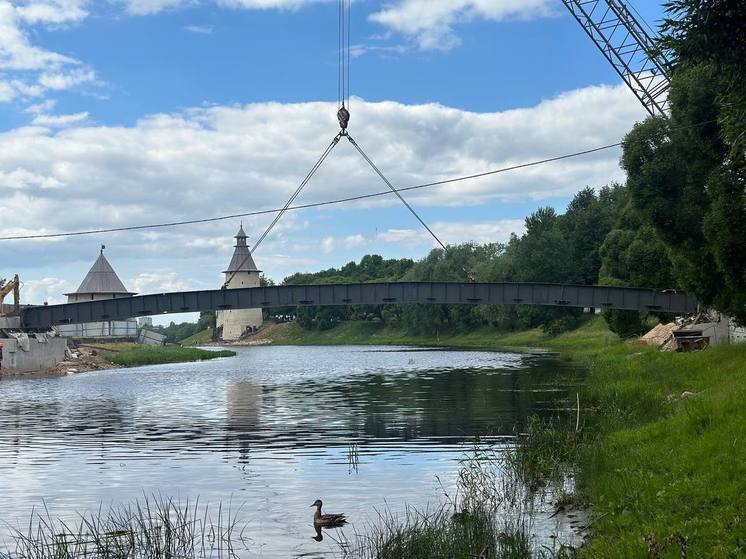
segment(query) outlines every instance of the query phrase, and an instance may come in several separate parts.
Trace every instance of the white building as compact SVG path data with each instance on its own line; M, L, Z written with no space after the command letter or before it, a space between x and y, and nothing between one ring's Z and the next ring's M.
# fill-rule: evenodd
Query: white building
M234 253L228 267L224 272L225 276L225 284L227 289L247 288L260 286L260 276L261 272L256 266L246 241L247 236L241 226L235 238L236 242ZM259 329L263 323L263 313L261 308L256 309L244 309L217 311L216 325L218 329L222 328L222 339L226 341L236 341L246 334Z
M137 293L128 291L104 255L102 246L99 256L75 292L65 294L68 298L68 303L131 297ZM136 318L124 321L104 321L80 324L69 324L57 326L59 333L64 336L79 338L138 338L138 326Z

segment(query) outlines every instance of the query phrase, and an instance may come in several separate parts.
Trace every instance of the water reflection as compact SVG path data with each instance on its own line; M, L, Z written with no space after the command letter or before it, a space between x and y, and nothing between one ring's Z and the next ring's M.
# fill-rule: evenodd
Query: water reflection
M574 381L570 367L548 356L474 352L401 350L341 347L329 348L265 347L242 349L238 358L201 363L147 367L123 371L106 371L56 379L0 381L0 520L21 522L43 498L56 513L71 514L76 510L96 508L100 502L130 501L145 492L163 492L170 495L247 503L244 513L264 557L286 557L306 553L314 543L307 537L309 499L321 495L343 505L359 522L375 507L422 503L434 498L436 474L447 482L454 474L462 443L476 436L509 437L531 413L550 414L562 407ZM350 448L354 448L355 468L351 467Z

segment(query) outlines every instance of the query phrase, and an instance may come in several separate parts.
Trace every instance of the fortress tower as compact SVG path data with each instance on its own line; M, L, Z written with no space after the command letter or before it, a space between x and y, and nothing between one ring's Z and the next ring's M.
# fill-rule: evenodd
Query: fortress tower
M247 236L241 226L235 237L236 241L234 253L228 267L224 272L227 289L231 289L251 287L260 287L260 271L256 266L246 241ZM222 328L222 339L226 341L234 341L239 339L244 335L261 327L263 322L263 314L262 309L240 309L234 310L217 311L216 327Z

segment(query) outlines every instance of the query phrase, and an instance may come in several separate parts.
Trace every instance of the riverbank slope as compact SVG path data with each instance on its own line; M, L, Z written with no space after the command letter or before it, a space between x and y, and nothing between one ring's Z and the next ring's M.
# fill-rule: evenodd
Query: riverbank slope
M713 348L697 353L663 353L635 342L622 342L608 330L602 319L595 317L576 330L552 338L537 330L505 335L486 328L469 333L422 337L370 323L347 323L325 332L306 332L294 324L271 325L256 336L280 344L399 344L491 349L522 348L544 348L588 366L587 381L581 392L581 433L573 444L580 500L593 504L593 537L579 555L586 557L682 557L736 557L746 553L746 405L746 344ZM574 431L575 413L566 412L565 423Z

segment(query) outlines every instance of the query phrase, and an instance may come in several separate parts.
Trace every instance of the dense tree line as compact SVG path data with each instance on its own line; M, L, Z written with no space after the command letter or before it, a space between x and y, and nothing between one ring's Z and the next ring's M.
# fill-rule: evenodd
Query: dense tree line
M741 0L721 0L706 2L695 0L674 0L668 2L662 47L672 55L675 64L669 98L671 107L670 119L655 117L638 124L625 138L622 165L627 172L631 203L639 223L653 230L672 264L673 273L683 287L695 294L700 302L746 321L746 64L746 3Z
M433 250L424 258L416 262L408 259L387 260L377 255L367 255L358 263L352 262L339 269L333 268L316 273L296 274L285 279L284 284L345 283L381 281L491 281L590 284L602 283L673 288L678 286L661 245L652 230L639 227L630 202L628 188L614 183L596 192L588 187L575 195L564 214L558 214L552 207L540 208L525 219L525 232L521 235L514 234L507 243L464 244ZM543 308L516 306L395 305L345 307L306 307L298 309L283 309L278 312L295 314L299 323L306 329L328 329L344 320L371 320L405 328L413 333L426 334L449 331L464 331L486 325L508 330L540 326L549 332L558 332L574 326L582 313L579 309ZM623 335L630 334L627 322L633 325L632 330L639 329L643 318L638 314L618 316L610 313L608 319Z
M216 322L216 316L214 312L208 311L200 313L199 321L195 323L185 322L177 324L172 321L168 326L152 326L147 329L166 335L165 343L175 343L190 337L208 328L214 329Z

